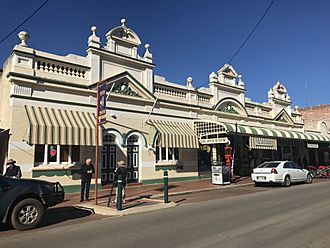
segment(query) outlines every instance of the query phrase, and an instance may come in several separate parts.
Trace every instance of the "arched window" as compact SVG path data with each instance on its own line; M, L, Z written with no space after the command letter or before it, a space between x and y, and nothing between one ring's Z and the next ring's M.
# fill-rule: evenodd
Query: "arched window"
M135 135L131 135L133 136L128 137L127 142L128 145L133 145L136 144L134 145L138 144L138 137Z
M104 143L115 143L116 139L115 135L111 134L106 134L103 138Z

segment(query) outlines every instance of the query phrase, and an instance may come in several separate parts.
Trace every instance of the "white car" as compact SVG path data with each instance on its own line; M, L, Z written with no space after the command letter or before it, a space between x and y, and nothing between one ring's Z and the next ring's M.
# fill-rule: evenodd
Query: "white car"
M253 168L253 172L251 175L252 179L255 183L256 186L262 183L280 183L284 186L289 187L293 183L299 182L312 183L312 176L308 170L304 169L300 166L294 162L290 161L271 161L260 164L257 168Z

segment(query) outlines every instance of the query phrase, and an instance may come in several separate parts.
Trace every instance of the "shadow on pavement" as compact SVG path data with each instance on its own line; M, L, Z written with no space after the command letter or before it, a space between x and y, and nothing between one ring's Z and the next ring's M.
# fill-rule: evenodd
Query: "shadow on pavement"
M48 209L45 214L39 226L40 227L42 227L52 225L69 220L73 219L82 218L93 214L93 212L88 210L77 208L73 206L66 206L62 207L56 207Z
M43 218L41 222L37 228L40 228L57 224L69 220L81 218L89 216L95 214L91 211L77 208L73 206L66 206L62 207L56 207L48 209L45 213ZM1 224L0 227L0 232L4 232L8 231L13 230L12 226L9 224Z
M186 201L186 198L183 198L179 199L173 202L178 203Z
M279 187L283 187L281 184L277 183L278 184L274 183L259 183L259 184L254 186L257 188L267 187L266 188L268 187L272 188L276 187L274 188Z
M5 224L1 223L0 226L0 232L4 231L13 230L13 229L10 224Z
M164 187L160 187L153 190L163 192L164 191ZM172 189L177 187L179 186L174 185L170 185L169 184L168 189Z

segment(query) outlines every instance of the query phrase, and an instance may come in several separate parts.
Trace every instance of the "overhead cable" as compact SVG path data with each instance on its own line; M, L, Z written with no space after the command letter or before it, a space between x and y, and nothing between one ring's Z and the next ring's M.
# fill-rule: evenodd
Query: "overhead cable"
M6 39L16 31L22 26L37 13L48 1L49 0L46 0L42 5L31 14L20 24L13 30L3 38L0 40L0 44L6 40Z

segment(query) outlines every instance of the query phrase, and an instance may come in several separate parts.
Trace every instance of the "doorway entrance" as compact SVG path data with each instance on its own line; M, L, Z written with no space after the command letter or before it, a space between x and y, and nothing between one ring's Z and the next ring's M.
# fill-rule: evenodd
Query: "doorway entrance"
M127 139L127 179L128 183L134 182L138 182L139 176L139 139L137 136L133 135Z
M101 170L101 181L102 185L108 184L113 182L114 177L114 173L116 168L116 164L117 158L116 159L117 146L115 142L115 136L111 134L108 134L104 136L104 144L102 148L101 161L102 165Z

